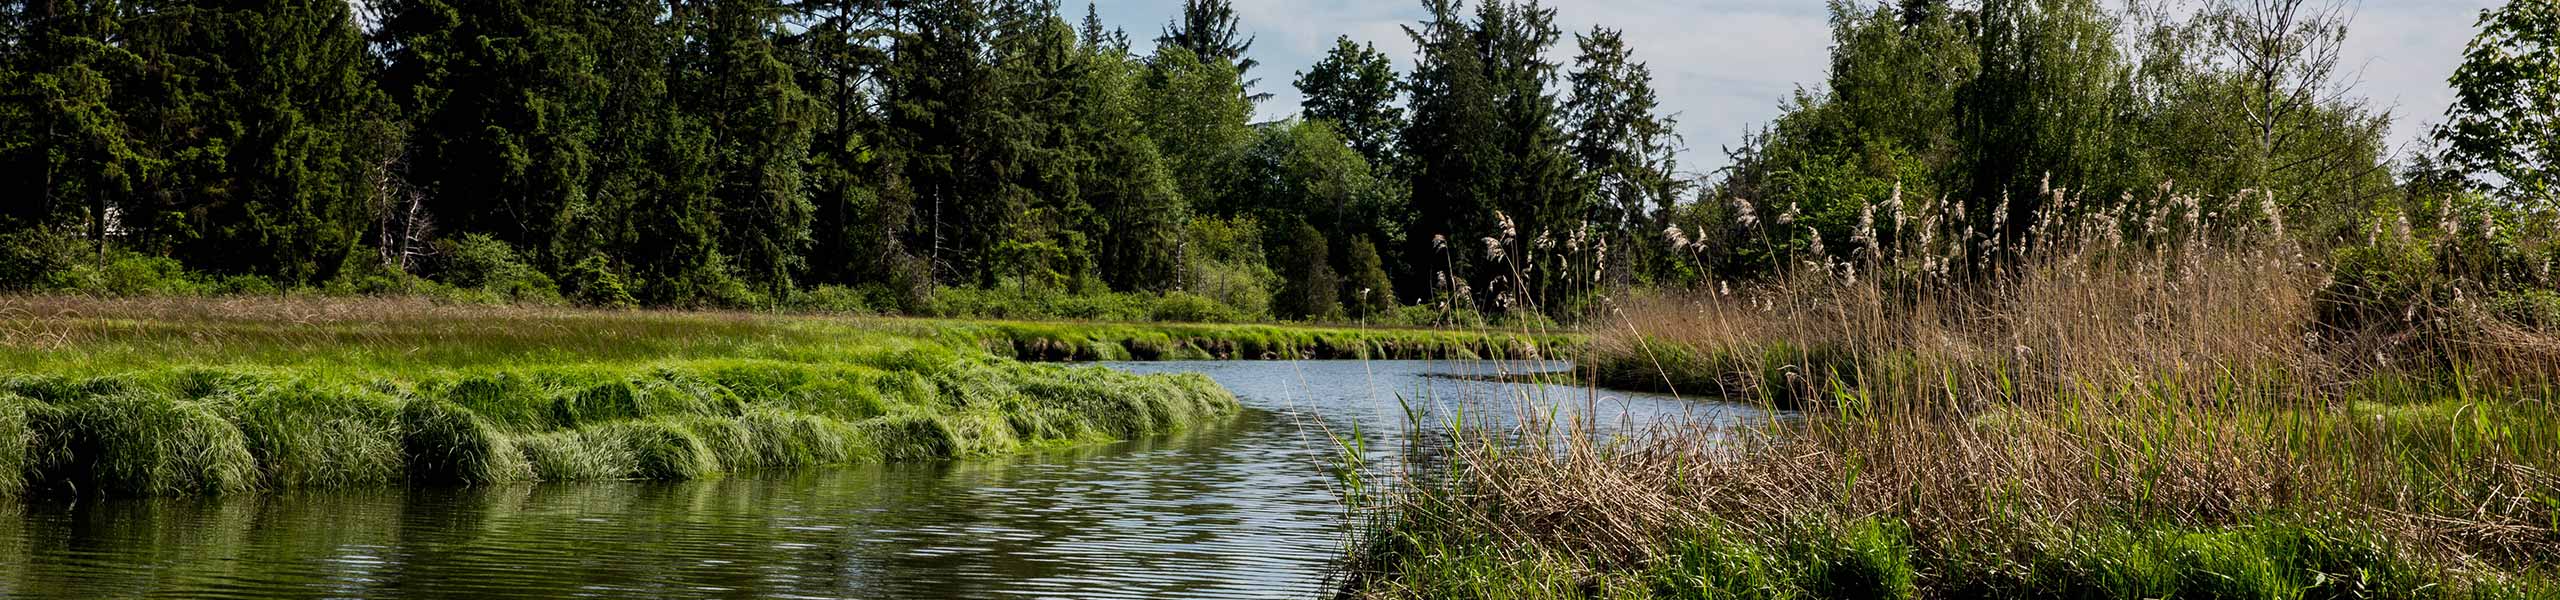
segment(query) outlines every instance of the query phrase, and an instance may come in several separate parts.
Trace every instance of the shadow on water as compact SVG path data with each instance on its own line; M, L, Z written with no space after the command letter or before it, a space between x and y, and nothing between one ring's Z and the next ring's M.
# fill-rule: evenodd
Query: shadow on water
M751 474L691 482L621 482L288 492L226 497L29 502L1 507L0 597L778 597L943 598L1014 597L1309 597L1319 593L1324 566L1342 547L1340 512L1326 468L1337 450L1325 434L1359 429L1380 449L1439 420L1407 418L1408 407L1427 415L1500 415L1518 406L1519 384L1431 376L1488 368L1479 363L1381 362L1132 363L1111 367L1140 372L1203 371L1235 391L1251 409L1234 424L1171 438L967 462L867 466ZM1630 394L1589 397L1581 390L1559 388L1554 405L1628 423L1739 417L1746 409Z

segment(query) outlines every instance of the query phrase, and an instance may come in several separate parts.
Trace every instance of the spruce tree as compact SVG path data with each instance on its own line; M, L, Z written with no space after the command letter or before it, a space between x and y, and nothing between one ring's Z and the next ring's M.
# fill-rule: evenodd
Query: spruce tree
M804 185L804 164L817 107L795 82L795 74L776 48L782 8L775 0L680 0L675 13L688 45L677 54L677 106L709 127L713 207L721 252L744 283L769 299L787 297L805 263L813 210Z
M253 2L171 2L150 8L157 18L134 21L121 42L145 65L142 77L127 83L115 104L131 124L132 142L156 149L166 160L121 209L117 223L140 250L169 253L201 271L266 275L288 283L313 283L332 277L362 243L390 130L372 77L375 66L344 2L270 0Z
M56 1L5 3L6 38L0 44L0 102L0 177L12 182L21 197L0 204L0 233L27 232L43 236L79 235L88 239L93 248L104 249L107 217L124 213L139 184L158 170L157 150L136 138L116 90L121 81L128 85L144 73L142 59L126 48L101 41L123 33L123 22L113 3Z
M591 147L599 132L598 111L608 88L597 69L599 52L583 3L567 0L384 0L376 39L388 59L382 85L407 116L408 136L401 160L406 181L424 194L438 227L448 236L483 232L528 252L545 269L557 268L565 256L583 256L588 250L569 246L566 236L574 216L589 210L589 188L595 159Z
M1173 47L1188 51L1202 62L1221 64L1232 69L1241 83L1240 90L1248 90L1260 82L1248 75L1260 62L1246 56L1255 40L1241 33L1239 19L1234 12L1231 0L1185 0L1182 9L1175 19L1167 24L1157 42L1159 47ZM1247 99L1256 103L1268 98L1270 94L1251 94Z

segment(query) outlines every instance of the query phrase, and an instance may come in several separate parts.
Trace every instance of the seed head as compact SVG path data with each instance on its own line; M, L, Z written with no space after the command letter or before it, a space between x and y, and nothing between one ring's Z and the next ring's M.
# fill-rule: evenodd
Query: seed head
M1861 245L1866 257L1871 258L1877 258L1881 256L1880 245L1875 227L1874 205L1866 205L1862 210L1859 223L1853 239Z

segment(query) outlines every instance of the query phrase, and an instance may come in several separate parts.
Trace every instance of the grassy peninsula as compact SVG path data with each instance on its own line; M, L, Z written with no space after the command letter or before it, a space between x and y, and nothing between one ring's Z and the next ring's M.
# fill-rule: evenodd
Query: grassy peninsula
M30 297L0 302L0 495L98 491L113 494L221 493L275 488L421 482L451 483L628 478L682 479L723 472L869 461L971 456L1138 437L1215 424L1238 410L1233 397L1202 376L1129 376L1100 369L1018 363L902 328L851 320L722 313L622 312L527 308L454 307L409 300L306 300L271 298L130 300Z

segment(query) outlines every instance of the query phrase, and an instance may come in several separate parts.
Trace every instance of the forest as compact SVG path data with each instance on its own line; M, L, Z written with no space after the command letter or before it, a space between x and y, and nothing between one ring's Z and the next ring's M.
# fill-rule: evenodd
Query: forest
M617 306L832 309L937 315L1208 320L1479 322L1486 317L1576 320L1628 290L1714 287L1808 265L1847 270L1861 249L1900 244L1904 202L1931 203L1970 250L1936 269L1988 270L2037 234L2024 226L2053 211L2106 212L2172 193L2204 197L2213 215L2281 212L2309 249L2348 246L2396 223L2465 211L2505 224L2509 290L2548 289L2546 238L2556 185L2550 98L2519 95L2548 49L2550 6L2520 1L2490 20L2455 83L2463 95L2422 147L2394 148L2385 139L2395 115L2362 99L2342 51L2351 8L2320 2L2211 2L2185 12L2111 6L2096 0L1832 2L1828 78L1802 86L1775 121L1722 149L1731 164L1708 174L1683 169L1684 141L1654 88L1652 70L1615 29L1565 33L1542 2L1422 0L1424 18L1403 28L1416 58L1399 65L1372 41L1342 37L1321 61L1286 76L1251 58L1254 35L1226 0L1186 0L1178 18L1136 33L1050 0L365 0L351 3L284 0L13 0L0 9L0 288L130 295L257 293L418 294L485 301ZM1252 121L1277 84L1304 92L1295 119ZM1764 219L1788 226L1770 235L1745 235Z

